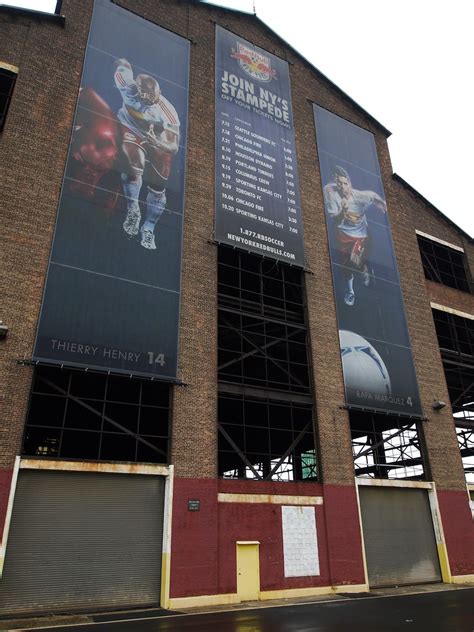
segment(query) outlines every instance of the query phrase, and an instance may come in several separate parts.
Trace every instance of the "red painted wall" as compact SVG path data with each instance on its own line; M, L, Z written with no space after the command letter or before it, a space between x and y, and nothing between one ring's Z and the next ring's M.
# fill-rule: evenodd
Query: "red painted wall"
M437 491L438 499L451 569L452 575L459 575L474 574L474 522L471 514L467 492L449 491Z
M7 509L13 471L10 467L7 469L0 469L0 539L3 530L6 514Z
M219 536L220 570L220 585L222 592L236 592L236 549L235 542L239 540L256 540L260 542L260 570L261 590L272 590L313 586L327 586L329 583L324 524L324 514L321 506L316 507L316 520L320 561L321 575L310 577L299 577L285 578L284 574L281 506L268 504L239 504L221 503L219 507Z
M327 540L329 563L329 571L332 585L357 584L365 583L362 550L361 536L356 493L355 487L336 485L324 485L324 505L327 528Z
M177 479L174 484L171 567L171 598L236 592L236 540L255 540L260 542L260 573L262 590L276 590L338 584L364 583L364 578L355 488L307 483L284 483L203 479ZM281 506L262 503L217 503L217 492L233 493L324 496L324 504L315 507L320 567L320 575L312 577L284 578ZM188 511L187 504L190 499L201 501L200 512ZM333 554L329 560L328 550Z
M181 597L197 595L217 594L220 592L218 582L218 532L217 479L197 479L175 478L174 483L173 501L170 597ZM200 511L187 511L188 500L200 500Z
M268 494L285 495L322 496L323 492L323 485L319 483L287 482L283 483L270 481L235 480L225 479L218 479L218 491L222 493Z

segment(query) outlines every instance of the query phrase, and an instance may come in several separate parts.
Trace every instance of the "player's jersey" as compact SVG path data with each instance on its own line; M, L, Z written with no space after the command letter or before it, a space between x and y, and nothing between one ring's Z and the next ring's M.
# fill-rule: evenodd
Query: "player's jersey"
M123 105L117 114L117 117L122 124L129 128L136 134L145 138L151 127L156 125L155 133L158 135L164 130L169 130L177 134L179 133L179 127L180 123L176 110L164 96L160 95L158 102L150 105L143 102L140 97L138 89L133 77L133 73L131 69L125 66L118 66L114 76L116 86L122 95Z
M351 195L347 200L347 209L343 213L338 228L344 233L355 238L365 238L368 236L367 227L366 209L380 198L372 191L360 191L352 189ZM338 216L342 211L342 199L334 183L330 183L324 187L324 193L326 209L330 216Z

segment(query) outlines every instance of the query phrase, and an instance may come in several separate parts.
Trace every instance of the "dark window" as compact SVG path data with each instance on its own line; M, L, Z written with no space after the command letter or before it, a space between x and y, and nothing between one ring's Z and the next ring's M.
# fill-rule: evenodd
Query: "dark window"
M218 282L219 304L220 308L229 307L239 311L295 323L304 324L303 288L300 271L278 262L228 248L219 247L219 275Z
M425 478L425 472L417 425L414 421L408 421L394 416L350 411L350 423L355 474L360 477L419 480Z
M285 481L296 480L317 480L317 471L313 427L311 386L305 315L303 272L285 264L221 246L219 250L218 284L219 325L218 331L219 429L219 475L228 478L248 478Z
M297 393L310 393L309 371L306 340L306 329L301 326L294 326L286 322L280 322L220 309L219 314L219 380L223 381L276 389Z
M219 359L219 381L236 383L263 388L269 388L297 393L310 393L310 386L303 293L302 272L281 263L220 246L219 251L219 330L218 337Z
M418 241L425 277L428 279L465 292L470 292L470 283L468 277L464 253L426 238L418 236Z
M14 71L4 68L0 64L0 131L2 130L5 122L11 99L17 75Z
M317 480L317 463L314 443L312 413L312 406L288 401L277 401L246 396L220 393L219 398L219 476L226 478L244 478L262 480L288 481L303 480Z
M440 348L445 354L454 353L458 355L474 356L474 320L461 317L450 313L434 309L433 316Z
M474 320L465 318L439 310L432 310L442 358L444 371L455 422L459 445L467 482L474 483Z
M160 383L98 373L66 370L50 367L36 367L23 443L23 455L76 459L166 463L168 459L169 413L169 385Z

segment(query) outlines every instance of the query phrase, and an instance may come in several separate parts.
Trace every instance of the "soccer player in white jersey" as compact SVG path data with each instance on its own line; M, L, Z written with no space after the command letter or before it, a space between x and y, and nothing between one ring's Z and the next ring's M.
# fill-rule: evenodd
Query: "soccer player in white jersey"
M333 177L334 181L327 184L324 188L325 207L328 214L337 224L336 237L337 247L342 256L342 264L345 268L345 276L347 285L344 300L347 306L353 306L355 302L354 281L354 275L350 268L355 268L362 273L363 282L366 287L370 284L370 274L365 260L368 238L368 224L366 214L367 209L372 205L385 213L386 209L386 204L383 198L373 191L361 191L353 189L348 172L342 166L335 166Z
M179 149L179 134L180 122L175 109L161 93L160 86L155 78L146 74L139 74L134 78L131 64L125 59L117 59L114 78L116 87L121 93L123 104L117 115L122 127L122 148L127 168L122 175L123 190L127 201L127 212L123 227L125 233L132 237L141 233L141 246L147 249L156 250L154 229L166 206L166 185L170 173L172 159ZM143 224L139 200L144 176L147 184L146 209Z

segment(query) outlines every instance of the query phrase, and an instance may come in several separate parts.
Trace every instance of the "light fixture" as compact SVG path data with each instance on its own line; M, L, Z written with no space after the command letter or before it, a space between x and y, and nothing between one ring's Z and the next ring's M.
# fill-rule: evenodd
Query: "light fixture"
M443 409L447 405L444 401L440 400L435 400L432 406L433 409L435 410L439 410Z

